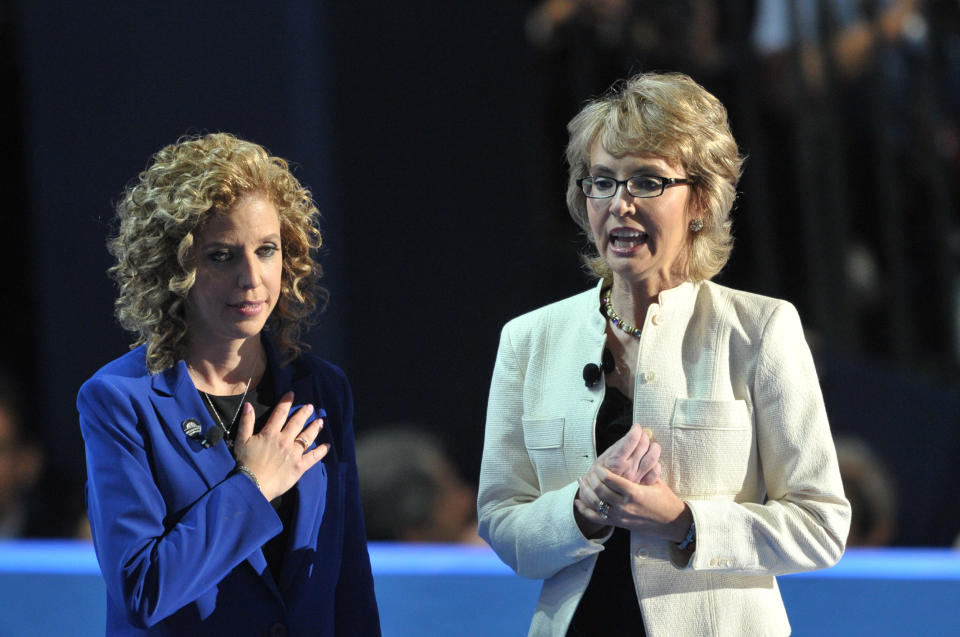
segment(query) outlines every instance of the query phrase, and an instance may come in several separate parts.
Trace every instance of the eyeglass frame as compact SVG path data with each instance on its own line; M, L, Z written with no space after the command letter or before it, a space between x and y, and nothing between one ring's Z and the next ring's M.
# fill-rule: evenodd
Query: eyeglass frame
M576 183L583 194L586 198L595 199L608 199L615 196L619 191L621 186L624 186L629 195L637 198L655 198L661 196L668 187L672 187L678 185L691 185L695 182L689 178L673 178L656 175L636 175L624 180L619 180L613 177L601 176L598 178L608 179L616 183L616 189L609 195L597 196L588 195L583 188L583 182L587 180L594 180L598 177L590 175L576 180ZM629 182L638 178L652 178L660 181L660 192L656 194L641 195L637 195L632 192L629 187Z

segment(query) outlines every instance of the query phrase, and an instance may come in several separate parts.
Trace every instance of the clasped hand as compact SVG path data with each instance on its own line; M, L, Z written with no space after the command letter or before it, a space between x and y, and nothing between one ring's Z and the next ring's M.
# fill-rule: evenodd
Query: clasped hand
M683 512L686 506L660 478L662 469L660 462L661 448L639 424L634 424L627 434L602 453L579 481L580 485L574 503L577 522L586 537L599 535L607 527L611 525L652 534L673 535L672 524Z
M318 418L305 427L305 423L314 410L313 405L305 405L289 416L293 401L293 392L287 392L278 403L260 432L254 435L255 413L249 402L244 404L235 442L234 451L238 463L245 466L256 475L264 496L271 500L286 492L297 482L302 475L325 456L329 450L329 443L310 448L323 426L323 418Z

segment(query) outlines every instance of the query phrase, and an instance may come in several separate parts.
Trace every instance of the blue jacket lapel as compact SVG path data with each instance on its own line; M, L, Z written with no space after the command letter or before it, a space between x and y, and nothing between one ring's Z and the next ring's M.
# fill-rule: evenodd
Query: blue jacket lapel
M313 564L328 491L328 462L335 464L336 451L332 448L323 461L311 468L295 485L298 496L293 528L289 530L289 544L286 551L281 584L281 589L287 597L291 588L295 583L308 581L301 573ZM273 344L265 337L264 344L273 375L277 399L289 390L294 392L294 410L305 404L313 404L316 411L313 417L326 417L324 406L318 403L320 396L309 367L296 361L283 365ZM331 440L325 427L312 447Z
M178 442L182 451L182 455L190 461L210 488L219 483L234 469L235 461L225 444L218 444L211 448L206 448L200 443L208 430L218 426L212 419L189 376L185 363L181 361L174 366L152 377L153 393L151 400L156 410L158 418L170 438ZM184 422L190 419L195 420L201 426L201 432L197 437L191 438L184 432Z
M171 439L179 442L183 457L188 459L210 488L223 481L235 468L236 462L227 445L221 443L209 448L202 446L201 441L208 430L219 425L214 422L189 376L185 362L181 360L174 366L152 377L153 394L150 399L156 410L158 418ZM246 557L247 563L258 573L266 586L279 598L280 590L271 575L262 548ZM192 419L201 425L201 434L195 438L188 437L183 428L183 420Z

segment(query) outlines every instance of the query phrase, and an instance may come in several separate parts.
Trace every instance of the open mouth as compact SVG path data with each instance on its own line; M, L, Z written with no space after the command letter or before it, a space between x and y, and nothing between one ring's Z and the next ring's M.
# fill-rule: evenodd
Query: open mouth
M638 230L621 228L612 230L609 235L610 245L617 250L628 250L637 247L646 243L649 238L648 233Z

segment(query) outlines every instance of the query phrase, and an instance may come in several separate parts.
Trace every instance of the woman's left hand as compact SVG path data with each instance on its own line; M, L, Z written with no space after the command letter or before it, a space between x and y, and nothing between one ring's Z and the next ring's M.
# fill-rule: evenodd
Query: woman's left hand
M692 517L687 505L660 479L651 485L637 484L606 469L599 478L597 472L590 472L581 479L579 492L574 504L579 514L591 523L621 527L640 533L656 535L674 542L681 542L689 528ZM605 503L606 517L600 515L601 503Z

